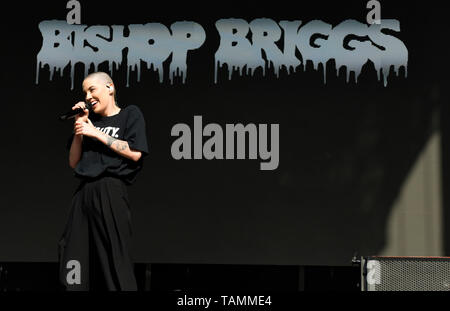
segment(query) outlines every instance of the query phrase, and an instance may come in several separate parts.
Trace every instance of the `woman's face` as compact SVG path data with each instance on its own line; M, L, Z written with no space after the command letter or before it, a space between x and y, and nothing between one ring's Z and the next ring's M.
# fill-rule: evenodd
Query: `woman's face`
M92 77L84 80L82 85L85 96L85 100L91 104L92 104L92 112L102 115L103 113L111 102L113 98L113 91L109 88L110 84L107 83L96 77Z

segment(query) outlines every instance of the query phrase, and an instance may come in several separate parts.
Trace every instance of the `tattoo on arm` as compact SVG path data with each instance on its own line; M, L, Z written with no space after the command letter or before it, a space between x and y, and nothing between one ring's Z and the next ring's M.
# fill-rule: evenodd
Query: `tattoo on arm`
M125 142L118 141L116 145L116 149L119 151L122 151L128 148L128 144L129 143Z
M108 135L107 136L107 146L110 147L111 147L113 143L117 141L117 143L114 149L119 150L117 151L122 151L127 149L128 147L128 143L125 141L123 142L112 137Z
M111 137L112 136L107 135L107 146L110 147L111 147L112 143L117 140Z

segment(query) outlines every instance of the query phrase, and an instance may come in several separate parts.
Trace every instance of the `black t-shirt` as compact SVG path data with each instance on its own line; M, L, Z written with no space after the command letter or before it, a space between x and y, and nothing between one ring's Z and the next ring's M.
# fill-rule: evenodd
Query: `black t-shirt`
M130 149L141 151L142 155L137 162L124 157L120 155L101 142L93 138L86 136L83 137L81 158L74 170L74 175L81 179L85 179L96 178L102 175L109 176L115 176L120 178L130 185L136 180L137 173L142 169L144 157L148 155L145 120L141 111L137 105L130 105L121 109L118 114L106 117L92 113L88 117L96 128L110 136L117 139L127 141ZM72 133L67 143L67 149L70 149L74 134Z

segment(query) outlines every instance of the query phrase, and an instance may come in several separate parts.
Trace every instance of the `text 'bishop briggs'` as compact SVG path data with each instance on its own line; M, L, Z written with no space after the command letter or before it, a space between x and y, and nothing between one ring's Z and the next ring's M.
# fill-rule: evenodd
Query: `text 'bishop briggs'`
M192 149L192 131L188 124L181 123L174 125L171 131L171 136L179 137L172 144L171 151L172 157L177 160L184 159L205 159L209 160L216 159L246 159L246 150L248 150L248 159L257 159L258 153L260 159L266 161L260 164L260 170L276 170L279 164L279 124L270 124L270 151L268 143L268 124L262 124L257 125L253 124L225 124L225 131L219 124L211 123L203 127L202 120L202 116L194 116L193 147ZM203 137L209 138L203 143ZM248 136L248 148L245 140Z

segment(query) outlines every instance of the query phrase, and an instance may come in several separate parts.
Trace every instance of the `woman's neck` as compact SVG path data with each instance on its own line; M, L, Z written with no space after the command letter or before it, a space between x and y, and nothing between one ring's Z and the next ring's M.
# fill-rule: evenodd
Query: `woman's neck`
M114 104L108 106L106 110L105 108L105 112L104 116L108 117L119 113L121 109L122 108L117 107L115 103L112 103Z

